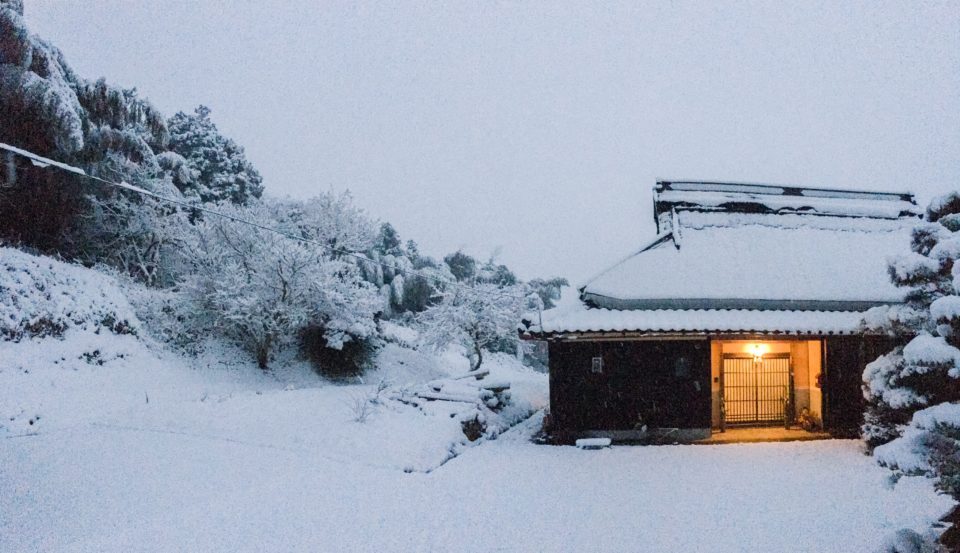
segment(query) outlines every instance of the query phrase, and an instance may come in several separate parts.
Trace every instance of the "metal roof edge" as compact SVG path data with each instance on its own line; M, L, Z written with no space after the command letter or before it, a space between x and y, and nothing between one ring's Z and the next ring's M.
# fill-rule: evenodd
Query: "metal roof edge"
M681 330L667 331L660 330L652 331L635 330L631 331L612 331L599 330L531 332L521 334L521 340L570 341L625 340L659 340L682 339L761 339L765 340L776 339L786 340L793 339L828 338L834 336L888 336L886 332L863 329L844 331L800 331L732 329L715 329L711 330L697 330L685 331Z
M873 307L901 303L896 301L856 300L771 299L713 298L641 298L623 299L582 291L581 300L596 308L624 311L651 310L742 310L765 311L817 311L840 312L862 312Z

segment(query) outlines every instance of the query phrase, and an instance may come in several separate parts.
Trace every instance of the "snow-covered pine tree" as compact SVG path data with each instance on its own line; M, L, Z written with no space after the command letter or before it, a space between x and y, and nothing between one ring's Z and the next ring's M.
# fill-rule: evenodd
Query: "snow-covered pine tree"
M890 261L890 273L895 283L907 290L905 305L886 309L875 308L866 319L910 341L869 364L864 371L864 393L869 403L863 434L878 461L899 474L925 474L936 478L938 488L960 500L960 348L960 263L960 193L953 193L934 200L927 209L926 218L913 232L912 252ZM953 526L941 539L952 544L951 551L960 546L960 537Z
M194 115L179 112L169 119L167 124L170 132L169 146L172 151L182 156L191 172L180 173L175 183L185 195L198 197L202 202L216 202L228 201L242 206L263 194L262 176L246 158L244 149L231 139L222 135L210 117L211 109L201 105L195 109Z
M871 448L887 442L900 435L902 425L906 424L916 410L939 403L960 400L960 383L957 362L960 358L960 309L955 312L949 309L960 301L957 295L957 278L960 267L955 262L960 256L960 197L952 194L934 200L927 210L925 221L917 226L912 233L911 252L892 259L889 265L890 275L894 283L905 289L905 303L901 306L877 308L868 313L867 320L870 326L883 329L909 342L869 364L864 371L864 392L868 403L863 434Z

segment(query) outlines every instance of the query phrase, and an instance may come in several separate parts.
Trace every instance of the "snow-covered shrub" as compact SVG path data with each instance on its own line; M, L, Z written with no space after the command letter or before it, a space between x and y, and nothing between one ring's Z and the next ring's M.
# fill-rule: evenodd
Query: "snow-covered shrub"
M77 248L77 256L87 263L108 265L139 282L153 287L169 287L175 285L186 269L183 257L184 236L190 232L188 215L180 209L150 197L111 189L103 193L89 196L90 209L79 217L78 236L83 236L83 244ZM149 179L146 187L169 196L179 196L179 192L165 179Z
M933 536L925 536L915 531L908 529L901 529L887 537L884 544L874 553L939 553L945 551L938 546Z
M141 326L129 304L113 279L95 271L43 257L34 256L9 247L0 247L0 337L9 340L18 340L29 336L59 335L71 328L80 328L96 332L103 329L120 334L135 334Z
M377 352L377 341L369 334L363 337L348 340L333 347L326 337L327 333L326 329L320 326L309 326L300 332L300 348L305 357L311 362L318 373L328 378L340 378L354 376L361 374L369 367Z
M209 336L208 329L212 326L211 314L198 308L188 293L180 287L159 288L146 286L129 278L120 278L119 282L122 286L123 292L144 327L152 338L190 354L197 354L204 338Z

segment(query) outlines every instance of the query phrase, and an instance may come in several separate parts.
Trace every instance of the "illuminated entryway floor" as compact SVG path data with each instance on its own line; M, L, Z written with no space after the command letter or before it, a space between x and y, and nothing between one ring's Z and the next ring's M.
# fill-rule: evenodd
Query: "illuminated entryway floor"
M729 428L724 432L714 431L709 439L700 440L694 443L702 444L742 443L759 442L777 442L798 441L831 439L830 435L824 432L810 432L797 428L788 429L781 427L755 427Z

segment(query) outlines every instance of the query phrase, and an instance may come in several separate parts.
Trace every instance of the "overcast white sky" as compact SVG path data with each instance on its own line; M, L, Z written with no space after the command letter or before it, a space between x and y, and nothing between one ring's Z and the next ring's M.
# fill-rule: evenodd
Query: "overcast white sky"
M481 2L364 4L323 2L105 1L29 0L25 13L32 30L58 45L81 75L136 87L168 115L206 103L221 129L245 146L272 194L305 197L326 189L351 189L360 205L435 256L462 248L483 258L502 246L501 259L527 277L563 274L578 282L653 236L651 188L658 177L738 180L917 192L921 200L960 185L960 3L798 2L520 3Z

